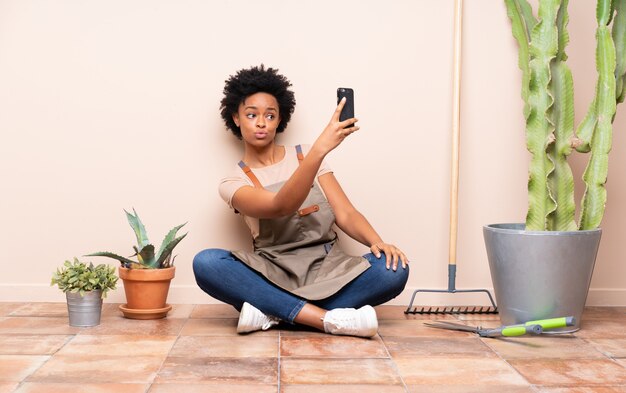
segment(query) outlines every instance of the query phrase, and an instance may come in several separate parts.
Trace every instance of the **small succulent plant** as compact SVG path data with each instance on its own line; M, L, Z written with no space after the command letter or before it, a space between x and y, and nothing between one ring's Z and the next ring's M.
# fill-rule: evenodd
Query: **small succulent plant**
M177 237L176 234L186 223L177 226L170 230L164 239L159 250L155 254L155 247L149 241L146 230L136 211L133 209L133 215L124 209L129 223L135 233L137 240L137 245L132 247L136 252L128 258L109 252L99 252L86 255L87 256L100 256L109 257L120 261L122 266L131 269L158 269L171 267L174 263L175 256L172 256L173 249L187 234ZM137 261L131 260L130 257L137 257Z
M96 266L91 263L87 264L75 258L73 262L66 260L62 268L58 268L53 274L51 281L51 285L57 285L63 292L80 293L81 297L86 292L100 290L102 291L102 298L105 298L109 290L115 289L118 278L115 273L115 268L105 264L100 264Z

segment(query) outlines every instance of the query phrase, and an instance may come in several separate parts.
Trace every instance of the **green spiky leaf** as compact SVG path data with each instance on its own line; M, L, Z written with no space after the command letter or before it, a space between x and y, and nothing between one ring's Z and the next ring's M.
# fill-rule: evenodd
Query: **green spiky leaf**
M122 265L137 263L137 262L113 253L109 252L95 252L97 253L87 254L84 256L100 256L112 258L117 260L121 262Z
M187 236L187 232L186 234L174 239L168 243L166 245L158 259L156 263L157 267L163 267L164 262L165 262L172 252L173 250L180 241Z
M134 208L133 209L134 215L125 210L123 211L126 213L128 221L131 227L135 233L137 241L137 244L140 249L149 244L148 236L144 225L143 224Z
M168 244L174 240L177 233L186 223L177 226L170 230L163 240L160 247L158 252L156 258L159 259L165 249L167 245Z
M150 268L158 268L157 260L155 256L155 246L149 244L144 247L138 252L137 256L139 263Z

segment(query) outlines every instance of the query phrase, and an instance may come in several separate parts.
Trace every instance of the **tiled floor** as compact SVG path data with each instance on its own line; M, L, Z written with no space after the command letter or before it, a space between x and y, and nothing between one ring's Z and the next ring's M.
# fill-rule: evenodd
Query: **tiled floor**
M266 392L305 393L330 392L543 392L626 392L626 308L588 308L585 312L582 329L573 335L528 337L511 339L482 339L471 333L444 331L423 326L423 322L436 317L405 315L401 306L382 306L377 308L380 327L378 335L372 339L332 336L307 330L277 329L240 336L235 333L238 314L226 305L176 305L165 320L141 321L123 319L115 304L105 304L101 325L91 328L75 328L68 325L66 305L62 303L0 303L0 392L115 392L123 393ZM461 315L436 318L461 319L471 325L496 326L498 317Z

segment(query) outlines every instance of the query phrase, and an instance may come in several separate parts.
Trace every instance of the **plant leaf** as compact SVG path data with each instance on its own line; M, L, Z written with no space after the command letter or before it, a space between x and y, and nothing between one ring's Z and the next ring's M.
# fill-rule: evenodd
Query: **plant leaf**
M187 236L187 233L169 242L165 247L163 251L159 257L156 263L157 267L162 267L163 263L166 259L172 252L173 250L179 242Z
M137 213L133 207L134 215L124 210L127 216L128 221L131 227L135 233L137 240L137 244L140 249L149 244L149 242L146 230Z
M180 228L187 224L185 223L182 224L177 226L170 230L165 237L162 242L156 257L159 259L165 248L167 244L168 244L175 238L176 234Z
M150 244L148 244L140 250L140 251L137 255L139 263L149 268L157 268L158 266L157 261L155 257L154 246Z
M137 262L126 258L116 254L109 252L95 252L97 253L87 254L84 256L102 256L112 258L117 260L121 262L123 264L121 265L128 264L137 264Z

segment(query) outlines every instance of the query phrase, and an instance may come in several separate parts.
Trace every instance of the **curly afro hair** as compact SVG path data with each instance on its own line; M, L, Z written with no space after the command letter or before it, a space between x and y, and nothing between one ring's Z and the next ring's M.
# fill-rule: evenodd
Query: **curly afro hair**
M237 138L242 139L241 129L233 122L233 114L237 113L240 104L244 102L247 97L260 92L268 93L275 97L279 106L279 115L281 119L280 123L277 128L276 132L280 133L284 131L295 109L295 94L288 88L293 85L285 76L278 74L278 70L273 68L266 68L262 65L240 70L234 76L232 75L226 80L220 107L222 119L227 127Z

